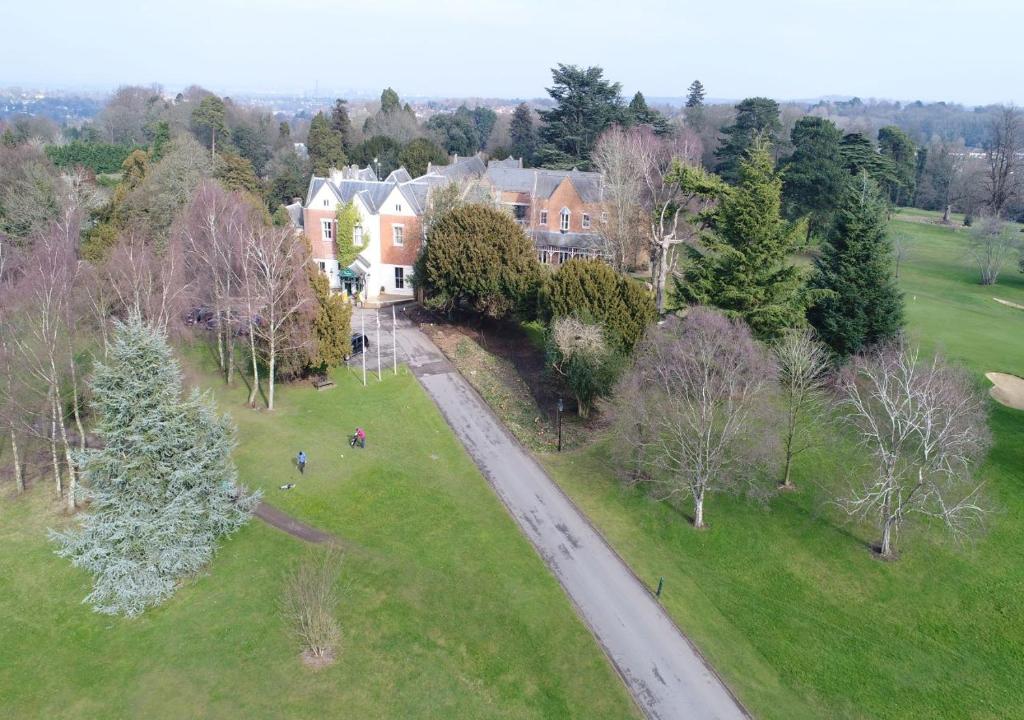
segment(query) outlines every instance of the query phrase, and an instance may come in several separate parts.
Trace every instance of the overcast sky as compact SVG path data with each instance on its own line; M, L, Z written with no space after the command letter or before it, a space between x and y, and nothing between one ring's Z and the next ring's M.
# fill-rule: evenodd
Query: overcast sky
M554 63L598 64L629 93L639 89L649 97L682 96L692 79L701 78L710 97L727 99L763 94L782 100L842 94L905 100L949 100L971 104L1024 100L1024 0L588 0L361 0L178 0L168 3L110 0L32 2L9 0L0 13L0 85L104 89L122 84L159 83L174 91L194 82L221 93L252 91L297 93L377 92L388 84L404 96L537 97L543 95Z

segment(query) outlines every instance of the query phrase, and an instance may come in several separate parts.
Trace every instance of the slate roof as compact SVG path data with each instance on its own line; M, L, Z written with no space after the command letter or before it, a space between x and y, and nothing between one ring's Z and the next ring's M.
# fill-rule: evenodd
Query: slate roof
M601 240L600 235L593 233L577 233L571 232L563 233L555 231L536 230L528 233L533 238L536 245L541 247L562 248L575 248L593 250L601 250Z
M479 155L467 157L461 158L455 155L455 160L450 164L441 166L438 165L428 164L428 174L437 174L452 180L462 180L471 177L480 177L485 173L486 167L483 161Z
M288 213L292 226L297 229L303 229L303 207L301 202L297 202L285 206L286 212Z
M584 203L594 204L602 201L602 179L600 173L590 172L583 172L576 170L566 171L539 169L527 169L491 162L488 167L484 176L495 188L502 191L530 193L542 198L549 198L564 179L568 178Z

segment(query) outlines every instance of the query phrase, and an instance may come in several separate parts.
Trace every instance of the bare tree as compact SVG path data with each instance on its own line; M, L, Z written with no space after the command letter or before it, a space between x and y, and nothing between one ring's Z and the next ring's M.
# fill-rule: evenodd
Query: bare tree
M615 126L604 133L598 140L592 154L592 161L602 175L602 209L604 214L598 227L604 246L604 253L617 270L625 270L635 261L644 241L646 223L644 213L645 169L642 164L643 156L637 143L648 141L648 136L642 128L625 129Z
M771 365L742 322L731 320L710 308L693 307L684 321L673 317L652 331L638 348L636 364L620 386L619 407L640 430L634 438L640 447L637 455L652 482L662 489L662 498L692 497L695 527L704 528L704 501L709 493L736 489L762 444L756 436L764 430L764 423L753 422L755 414L764 406L762 391L772 374ZM625 388L634 394L627 397L620 389Z
M634 146L639 155L644 181L643 208L649 220L647 229L651 264L652 280L658 312L664 312L668 278L676 271L678 246L685 243L693 243L704 229L705 213L724 191L724 183L699 167L700 143L693 132L683 128L672 141L657 137L649 128L641 128Z
M986 512L980 497L981 484L972 481L972 465L985 454L990 442L984 401L964 371L950 367L939 357L921 361L918 350L902 341L855 358L839 379L840 398L838 406L846 422L856 429L874 464L870 479L853 487L839 502L850 515L872 519L881 531L880 556L894 558L894 540L899 531L913 515L939 519L958 539L982 520Z
M999 218L1006 207L1019 194L1021 159L1021 153L1024 148L1024 122L1018 109L1012 106L1001 108L992 120L984 147L987 165L984 181L988 212Z
M994 285L998 280L999 275L1010 256L1018 250L1019 243L1007 226L996 216L990 216L981 219L971 230L968 243L968 251L978 265L981 274L980 283L984 285Z
M18 273L18 264L11 241L4 235L0 233L0 368L4 376L0 392L0 415L10 440L16 488L18 492L23 492L25 488L24 476L18 439L18 418L20 414L18 392L20 385L15 376L15 363L13 357L13 349L8 339L12 337L16 331L15 318L19 311L15 289Z
M320 663L332 661L340 649L341 631L335 614L339 599L336 588L339 578L343 557L337 549L314 550L287 574L281 607L284 617L292 625L292 631L303 647L303 655L312 661Z
M810 447L809 430L815 419L819 417L824 398L824 390L830 364L828 351L824 345L817 340L812 330L790 330L774 345L773 350L778 370L778 377L784 403L785 417L782 440L784 459L784 469L780 489L792 489L791 472L793 459Z
M180 225L190 283L195 299L199 302L209 304L214 313L217 351L220 367L228 384L232 383L234 366L234 346L233 337L234 321L240 300L244 237L252 220L252 207L238 193L227 193L214 181L204 181L200 185L186 209Z
M900 267L908 258L913 239L910 234L902 231L890 232L890 238L893 250L894 268L894 275L897 280L900 276Z
M78 264L74 254L77 241L77 231L72 242L59 223L52 223L49 232L40 237L27 260L20 286L24 332L15 337L15 341L25 367L40 384L50 421L49 439L56 491L60 497L64 492L58 455L61 446L67 471L68 483L66 496L68 509L73 511L77 504L77 475L65 422L62 389L69 345L66 340L68 312L66 304L71 302L77 278Z
M296 322L301 314L312 306L311 292L306 272L310 252L307 243L289 227L270 227L260 224L251 227L246 233L245 262L250 263L251 282L260 310L261 322L252 326L263 343L268 373L267 407L273 411L276 372L278 360L282 353L293 351L306 346L310 341L308 330Z
M173 320L180 315L180 304L187 287L182 278L182 248L175 238L159 251L155 249L137 232L129 230L121 236L108 257L98 271L110 293L116 297L115 306L126 314L136 313L148 324L164 332L171 326Z

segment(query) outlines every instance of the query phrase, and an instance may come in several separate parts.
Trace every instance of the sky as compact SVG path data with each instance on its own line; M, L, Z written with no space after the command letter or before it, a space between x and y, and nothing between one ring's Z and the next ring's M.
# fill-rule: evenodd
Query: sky
M733 99L762 94L779 100L842 96L965 103L1024 102L1024 0L660 0L360 0L175 0L171 4L115 0L52 0L43 5L5 0L0 19L0 86L103 90L126 84L160 84L172 92L194 83L220 93L373 94L390 85L403 96L535 98L543 96L554 64L598 65L629 94L639 90L649 97L682 97L693 78L702 80L709 98Z

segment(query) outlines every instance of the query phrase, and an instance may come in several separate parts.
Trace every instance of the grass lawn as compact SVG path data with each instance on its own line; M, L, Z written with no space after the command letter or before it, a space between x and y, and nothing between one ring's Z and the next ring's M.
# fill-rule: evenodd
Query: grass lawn
M306 669L277 611L284 570L308 551L302 543L255 520L225 543L205 574L189 582L166 604L132 621L97 615L80 603L88 588L88 576L52 554L44 529L60 522L43 483L23 497L0 499L0 718L567 718L638 717L622 683L536 553L527 543L414 379L404 371L364 390L353 376L341 370L336 388L318 393L307 386L281 387L274 414L244 409L245 389L216 387L218 401L237 418L240 443L236 456L242 480L286 511L339 537L346 548L339 619L343 630L343 651L336 665L318 672ZM359 424L369 432L366 450L350 451L345 438ZM291 460L300 448L310 455L305 475L300 477ZM211 376L193 372L193 377L217 387ZM298 483L292 491L277 490L284 481Z
M800 491L776 497L765 507L735 497L714 497L706 507L710 530L696 533L677 510L623 487L610 476L607 442L578 452L543 458L549 470L635 569L653 585L665 576L663 603L758 718L1005 718L1024 715L1024 413L991 404L990 422L996 443L980 474L996 508L987 533L969 547L956 549L934 527L909 532L900 538L902 558L893 564L877 561L865 547L876 538L873 529L846 522L827 501L826 486L856 467L849 442L824 435L820 449L799 459L794 474ZM982 288L963 248L964 234L918 222L897 222L895 228L914 238L900 281L907 296L908 331L929 350L936 348L970 368L984 388L983 372L995 370L1024 375L1024 311L997 304L993 296L1024 304L1024 277L1009 265L997 286Z

